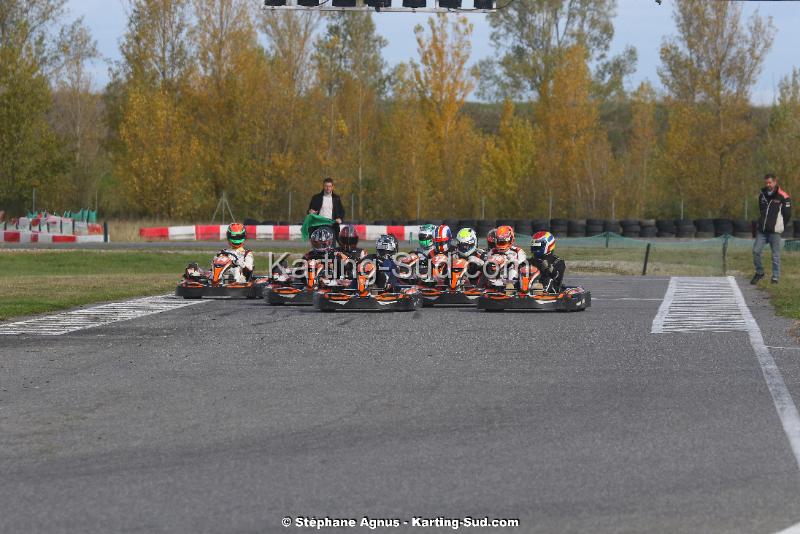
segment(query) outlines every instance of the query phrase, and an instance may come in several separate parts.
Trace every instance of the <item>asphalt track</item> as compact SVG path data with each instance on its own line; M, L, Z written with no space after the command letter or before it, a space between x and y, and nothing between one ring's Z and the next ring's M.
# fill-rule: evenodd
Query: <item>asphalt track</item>
M746 332L650 334L669 281L665 277L572 277L593 290L593 308L581 314L487 314L468 309L423 310L408 314L317 313L303 308L271 308L258 301L216 301L55 337L0 336L0 532L287 532L306 529L281 527L281 518L301 516L362 518L465 517L519 518L521 526L508 532L776 532L800 522L800 473ZM800 398L800 350L788 333L789 322L775 318L764 296L739 283L794 400Z

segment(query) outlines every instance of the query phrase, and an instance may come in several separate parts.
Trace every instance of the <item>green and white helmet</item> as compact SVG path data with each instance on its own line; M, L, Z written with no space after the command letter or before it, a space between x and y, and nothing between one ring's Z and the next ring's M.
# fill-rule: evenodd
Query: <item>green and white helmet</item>
M418 238L419 245L421 249L427 250L433 248L433 240L436 228L436 226L432 224L424 224L419 227Z
M477 235L474 229L470 228L461 228L457 234L456 239L456 246L458 254L463 257L467 257L473 254L477 249L477 244L478 242Z

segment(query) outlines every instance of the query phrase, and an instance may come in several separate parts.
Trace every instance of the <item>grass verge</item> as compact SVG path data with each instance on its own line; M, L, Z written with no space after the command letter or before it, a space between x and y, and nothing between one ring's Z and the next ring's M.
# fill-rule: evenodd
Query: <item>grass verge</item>
M60 310L93 303L118 300L140 296L163 294L173 290L188 262L197 261L202 264L210 262L212 253L205 251L182 253L134 251L83 251L1 250L0 255L5 272L0 279L0 320Z

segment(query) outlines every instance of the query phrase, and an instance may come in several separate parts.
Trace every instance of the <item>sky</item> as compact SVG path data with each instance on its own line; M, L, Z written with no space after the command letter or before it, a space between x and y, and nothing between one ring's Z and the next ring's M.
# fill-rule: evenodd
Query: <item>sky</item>
M634 46L638 53L637 71L627 82L628 88L635 88L642 80L650 80L656 87L660 86L657 73L659 62L659 48L664 36L673 35L676 30L672 18L672 0L663 0L660 6L653 0L618 0L612 53L620 52L628 45ZM800 66L800 1L742 1L745 18L757 10L763 16L771 16L777 32L772 49L766 60L760 77L752 92L752 99L755 104L767 105L773 102L780 79L790 73L793 66ZM126 15L122 0L67 0L72 18L83 16L97 42L105 62L96 62L93 67L98 88L104 86L108 79L108 62L120 59L119 43L126 27ZM406 13L379 13L374 16L378 32L390 42L384 51L384 56L390 66L417 57L413 29L417 23L424 22L426 15ZM472 42L472 62L495 55L490 38L491 30L485 14L469 14L469 19L474 26Z

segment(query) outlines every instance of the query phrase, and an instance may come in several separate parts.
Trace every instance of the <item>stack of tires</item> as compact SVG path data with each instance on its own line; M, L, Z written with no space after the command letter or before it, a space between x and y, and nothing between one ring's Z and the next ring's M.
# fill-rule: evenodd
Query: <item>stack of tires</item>
M568 233L568 219L555 218L550 220L550 231L554 236L559 237L566 237Z
M491 219L482 219L477 221L476 222L476 231L478 234L478 236L483 238L487 235L489 231L496 227L496 221Z
M621 230L620 224L618 220L605 220L603 226L604 232L609 232L617 234L620 234Z
M670 238L675 237L677 233L677 229L674 220L670 219L660 219L656 221L657 237Z
M657 230L656 223L655 219L647 219L639 221L640 227L640 237L650 238L657 236Z
M586 219L578 219L576 220L568 220L568 237L586 237Z
M714 227L714 232L716 237L727 235L733 235L734 231L733 221L729 219L713 219Z
M752 238L752 226L750 222L746 220L732 220L733 228L733 236L739 238Z
M800 238L800 220L795 220L793 224L794 228L794 237L796 238Z
M545 219L535 219L530 221L532 234L541 231L550 231L550 221Z
M530 220L524 219L526 220L515 220L513 225L514 229L516 235L523 235L527 236L532 235L531 229L532 229Z
M587 219L586 224L586 235L590 237L602 234L605 230L604 229L604 221L599 219Z
M696 229L696 238L712 238L715 236L714 221L713 219L694 219L694 225Z
M457 229L453 229L455 235L458 231L463 228L471 228L477 232L477 220L473 219L463 219L458 221Z
M675 219L674 223L676 231L676 237L681 238L691 238L695 237L696 232L696 228L693 221L688 219Z
M640 237L641 228L639 220L624 219L620 222L622 229L622 235L625 237Z

